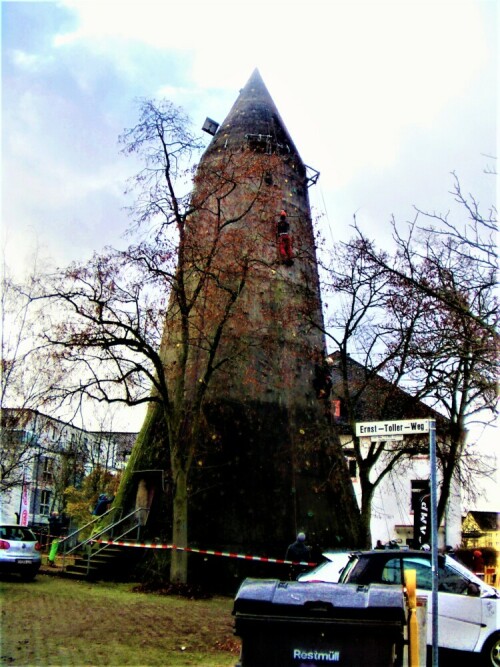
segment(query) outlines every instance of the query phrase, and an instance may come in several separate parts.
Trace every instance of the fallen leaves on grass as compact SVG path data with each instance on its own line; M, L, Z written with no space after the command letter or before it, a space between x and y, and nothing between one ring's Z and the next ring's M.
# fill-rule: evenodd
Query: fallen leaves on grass
M162 584L152 583L143 583L136 586L132 589L134 592L161 595L171 595L183 597L190 599L210 599L214 596L201 587L187 584L175 584L166 582Z

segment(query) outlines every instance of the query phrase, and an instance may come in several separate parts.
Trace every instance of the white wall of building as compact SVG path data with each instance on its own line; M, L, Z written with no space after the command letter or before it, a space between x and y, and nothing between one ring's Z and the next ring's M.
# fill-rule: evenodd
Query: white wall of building
M27 488L30 512L29 525L47 523L50 512L54 507L54 501L59 503L61 499L56 499L52 470L56 470L62 459L62 454L69 451L75 452L81 466L79 476L87 475L98 464L113 473L124 467L123 446L124 441L134 442L135 434L88 432L31 410L28 418L17 431L22 431L22 438L29 443L29 455L24 458L28 461L24 466L23 475ZM20 510L22 489L20 486L0 493L0 521L6 523L17 523Z
M372 502L371 529L373 545L380 539L383 543L396 539L401 539L403 544L413 537L414 515L411 505L412 487L412 480L430 480L430 460L428 456L416 456L410 461L404 461L385 477L382 480L375 490ZM450 495L447 517L439 529L439 540L441 548L448 543L454 547L460 545L461 539L461 502L459 485L455 484ZM352 480L358 504L361 507L361 486L357 475ZM345 451L352 448L352 440L345 435L340 438ZM371 471L370 481L376 480L383 465L383 461Z
M19 513L21 501L21 489L16 488L11 491L0 493L0 523L18 523L18 518L15 512Z

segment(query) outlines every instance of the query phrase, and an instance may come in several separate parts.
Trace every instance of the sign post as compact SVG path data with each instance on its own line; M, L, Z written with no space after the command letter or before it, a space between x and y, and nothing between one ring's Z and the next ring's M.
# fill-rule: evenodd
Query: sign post
M411 435L429 433L430 478L431 530L431 556L432 578L432 667L438 667L438 536L437 513L437 469L436 446L436 421L431 419L418 419L412 420L368 422L356 422L356 436L368 438L375 440L393 440L396 435Z
M436 424L435 420L429 420L429 437L430 459L431 497L431 533L432 573L432 667L438 667L438 560L438 543L437 508L437 473L436 440Z

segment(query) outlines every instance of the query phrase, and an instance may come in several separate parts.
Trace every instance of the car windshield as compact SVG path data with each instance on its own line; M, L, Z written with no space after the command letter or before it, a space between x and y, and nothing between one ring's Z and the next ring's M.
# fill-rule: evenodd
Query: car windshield
M30 529L22 526L0 526L0 539L15 541L36 541L34 536Z
M310 572L308 573L311 575L319 575L326 570L326 572L331 571L332 571L332 566L334 569L334 566L331 561L326 561L318 566Z

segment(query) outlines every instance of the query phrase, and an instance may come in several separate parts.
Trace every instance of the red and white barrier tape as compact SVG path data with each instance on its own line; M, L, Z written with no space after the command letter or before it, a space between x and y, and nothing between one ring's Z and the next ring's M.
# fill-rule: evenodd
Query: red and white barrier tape
M92 541L97 543L110 545L156 549L167 549L197 553L204 555L208 555L232 558L254 561L280 564L299 565L313 567L318 564L314 562L294 561L280 559L227 552L186 547L182 547L172 544L148 543L142 543L107 540L97 539Z

